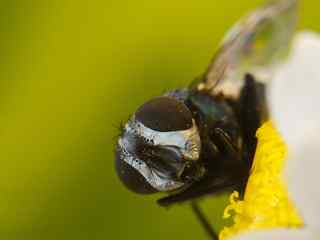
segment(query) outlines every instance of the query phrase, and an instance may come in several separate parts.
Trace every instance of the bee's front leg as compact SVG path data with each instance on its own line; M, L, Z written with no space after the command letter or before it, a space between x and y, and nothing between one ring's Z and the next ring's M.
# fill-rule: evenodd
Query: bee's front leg
M174 204L181 203L199 198L208 195L212 195L222 193L229 190L237 189L239 185L243 179L241 178L233 178L229 176L223 176L225 177L217 178L213 179L208 177L199 181L194 183L193 185L186 189L180 192L172 193L171 195L158 199L157 202L160 206L168 207Z
M266 102L266 89L264 84L256 81L254 76L250 74L245 74L245 83L241 91L239 101L239 115L241 127L243 134L243 143L246 154L245 158L249 167L251 167L257 143L256 134L257 129L261 126L261 124L269 118L268 110Z
M236 147L232 141L231 137L224 131L220 128L214 128L213 131L213 138L215 142L215 145L218 146L220 154L224 154L226 157L226 159L231 159L232 161L237 160L237 161L241 160L241 154L240 150L237 146Z

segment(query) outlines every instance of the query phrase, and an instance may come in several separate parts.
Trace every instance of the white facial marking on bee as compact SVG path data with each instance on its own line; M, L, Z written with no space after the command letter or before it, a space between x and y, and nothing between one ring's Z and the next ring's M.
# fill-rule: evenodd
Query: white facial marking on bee
M153 130L145 126L141 123L133 118L133 119L128 122L125 127L128 132L135 134L144 138L151 144L155 146L173 146L178 148L183 155L185 159L190 160L198 160L200 155L201 147L201 143L200 138L197 127L193 119L193 125L190 129L177 131L162 132Z

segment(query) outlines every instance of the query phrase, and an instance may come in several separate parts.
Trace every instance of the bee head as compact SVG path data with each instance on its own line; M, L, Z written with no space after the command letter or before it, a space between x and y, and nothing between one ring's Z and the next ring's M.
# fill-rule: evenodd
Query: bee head
M167 96L152 99L140 107L126 124L123 132L118 141L116 152L116 169L119 177L126 186L131 190L138 193L151 193L161 191L171 191L182 187L186 184L199 178L203 175L203 168L199 162L199 158L201 147L200 138L196 124L189 109L180 101L172 97Z

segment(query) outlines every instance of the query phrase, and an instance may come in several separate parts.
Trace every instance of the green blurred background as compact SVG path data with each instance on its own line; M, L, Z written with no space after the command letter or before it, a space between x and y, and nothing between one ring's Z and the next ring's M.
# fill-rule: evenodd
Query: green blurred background
M92 1L66 0L9 0L0 2L0 142L0 240L87 239L205 239L205 235L186 205L167 210L159 208L154 202L158 196L137 196L125 190L115 175L113 153L119 124L147 99L160 94L165 90L184 86L205 68L223 34L239 17L263 1L254 0L236 1L200 0L196 1L180 0L133 1L97 0ZM320 31L319 0L304 0L301 6L301 27ZM224 201L210 198L203 201L203 207L217 227L221 227L221 217Z

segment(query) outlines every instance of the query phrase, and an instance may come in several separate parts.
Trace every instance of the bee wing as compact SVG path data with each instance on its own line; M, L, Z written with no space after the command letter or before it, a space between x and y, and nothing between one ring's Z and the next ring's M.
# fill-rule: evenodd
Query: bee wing
M218 51L208 67L205 73L201 83L197 85L198 90L207 90L216 93L223 91L224 94L236 97L238 95L242 85L244 76L247 72L253 74L257 80L264 82L271 78L276 66L285 58L289 51L290 43L296 27L297 11L298 0L279 0L270 2L264 6L251 13L233 26L224 39Z

